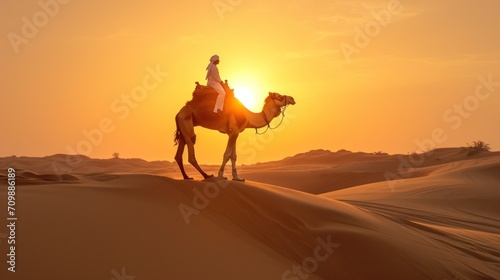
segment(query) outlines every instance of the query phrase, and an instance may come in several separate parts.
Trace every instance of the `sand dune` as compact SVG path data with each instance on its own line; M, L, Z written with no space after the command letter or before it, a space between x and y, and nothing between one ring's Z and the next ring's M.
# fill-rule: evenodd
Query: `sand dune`
M395 155L364 153L360 152L355 153L343 150L336 152L332 152L324 150L316 150L301 154L279 161L245 166L240 169L241 176L250 180L277 185L315 194L319 194L369 183L386 181L386 173L400 174L399 170L404 170L401 174L405 178L412 178L426 175L423 170L427 167L437 166L448 163L471 159L477 159L499 155L500 153L479 153L469 157L467 148L443 148L421 155ZM407 166L415 168L409 173Z
M324 196L349 202L373 210L380 206L379 211L392 212L393 215L404 216L405 211L415 213L413 219L431 223L434 219L436 224L452 226L456 225L462 228L477 229L499 234L500 208L500 156L460 161L431 167L422 168L419 173L428 175L394 182L391 189L388 182L379 182L323 194Z
M6 167L16 165L18 184L17 273L1 271L2 279L112 279L124 274L141 279L443 279L500 279L500 227L499 184L500 154L488 153L469 157L460 149L441 149L404 175L405 180L389 182L367 176L368 184L347 188L370 170L375 174L397 170L398 156L342 152L315 151L280 161L242 167L247 177L260 174L260 181L278 181L288 173L290 182L302 180L304 191L275 185L251 181L243 183L214 179L203 181L183 181L153 174L157 172L169 173L174 163L162 162L149 163L141 160L97 160L87 158L72 174L57 175L50 171L51 162L62 162L66 157L0 159L1 177L6 177ZM322 174L331 180L307 180ZM1 189L1 200L6 201L6 190ZM6 254L1 254L0 261L6 264ZM6 246L5 239L0 239L0 246ZM340 177L339 185L331 186ZM331 192L343 184L343 189Z

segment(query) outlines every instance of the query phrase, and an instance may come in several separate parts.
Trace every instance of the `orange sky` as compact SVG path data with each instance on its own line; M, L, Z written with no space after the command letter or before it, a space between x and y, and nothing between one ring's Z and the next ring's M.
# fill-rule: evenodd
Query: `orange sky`
M487 142L497 151L500 146L498 127L500 95L500 27L498 16L500 2L495 0L471 1L271 1L250 0L192 1L111 1L35 0L3 2L0 10L1 32L4 36L0 44L2 65L0 78L2 86L0 115L2 122L0 156L20 155L39 156L80 151L92 157L107 158L115 151L123 157L138 157L150 160L172 160L176 149L173 145L174 116L190 97L196 81L204 82L205 68L211 55L221 55L220 72L253 111L260 111L266 92L273 91L293 96L298 104L288 108L284 126L268 135L256 137L253 130L246 130L238 140L239 164L273 160L316 148L405 153L420 150L418 143L430 138L438 147L461 146L478 139ZM227 136L197 127L198 141L196 147L198 160L203 163L220 163Z

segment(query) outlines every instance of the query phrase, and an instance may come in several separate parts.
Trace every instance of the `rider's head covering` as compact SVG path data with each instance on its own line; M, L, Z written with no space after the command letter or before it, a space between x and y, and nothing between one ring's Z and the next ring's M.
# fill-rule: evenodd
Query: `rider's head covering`
M208 79L208 76L212 67L215 65L214 62L219 60L219 56L218 55L214 55L210 58L210 62L206 69L207 70L207 74L206 79Z
M218 55L214 55L210 58L210 62L212 63L218 60L219 60L219 56Z

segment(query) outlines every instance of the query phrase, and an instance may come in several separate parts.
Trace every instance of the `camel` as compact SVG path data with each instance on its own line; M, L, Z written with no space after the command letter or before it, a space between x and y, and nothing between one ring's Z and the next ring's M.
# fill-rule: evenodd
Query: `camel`
M256 128L269 127L270 122L281 114L281 108L290 105L294 105L295 101L293 97L272 92L266 97L262 111L259 113L250 112L240 101L234 97L234 91L228 87L227 80L223 87L226 89L226 97L223 114L219 115L212 112L217 94L212 88L197 84L192 100L187 102L180 110L175 118L177 130L174 135L174 141L178 148L175 156L175 160L178 164L181 172L185 180L191 180L194 178L188 177L184 169L183 160L183 155L186 144L188 151L188 162L197 169L204 179L212 177L203 171L196 160L194 146L196 142L196 135L194 131L194 127L199 126L209 129L218 131L228 135L228 140L222 163L217 177L227 179L224 175L224 169L230 158L232 166L232 179L236 181L245 181L239 177L236 168L236 142L239 134L248 128Z

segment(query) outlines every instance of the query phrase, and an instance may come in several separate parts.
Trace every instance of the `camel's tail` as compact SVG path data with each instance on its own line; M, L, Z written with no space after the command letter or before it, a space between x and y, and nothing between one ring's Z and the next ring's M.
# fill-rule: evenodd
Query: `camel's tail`
M175 118L176 126L176 131L174 133L174 146L179 144L179 140L181 136L182 138L181 130L180 132L178 120L178 116L177 114Z

